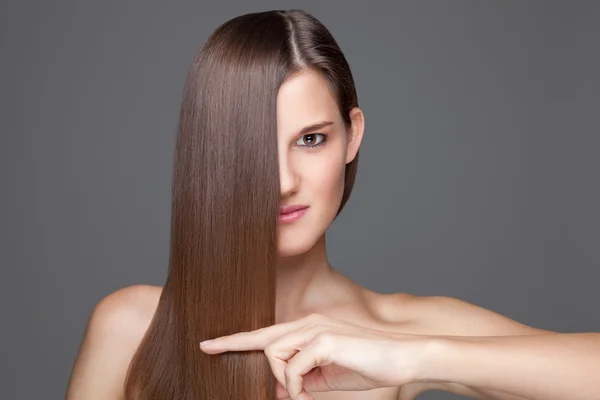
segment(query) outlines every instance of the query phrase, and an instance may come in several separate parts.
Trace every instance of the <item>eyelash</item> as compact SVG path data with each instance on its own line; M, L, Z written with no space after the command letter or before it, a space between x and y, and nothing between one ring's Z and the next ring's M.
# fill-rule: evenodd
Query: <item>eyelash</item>
M315 148L320 146L326 142L327 140L327 134L317 133L311 133L313 134L308 134L304 135L297 140L300 141L307 136L317 136L319 135L323 137L323 139L317 144L313 145L309 145L303 144L304 145L299 145L299 147Z

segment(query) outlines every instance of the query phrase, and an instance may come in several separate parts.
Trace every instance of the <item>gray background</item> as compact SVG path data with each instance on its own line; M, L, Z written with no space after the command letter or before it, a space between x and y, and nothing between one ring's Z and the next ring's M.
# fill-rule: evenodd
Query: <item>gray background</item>
M599 300L600 233L598 171L600 80L600 1L495 1L405 1L395 5L267 1L239 2L161 1L40 1L2 1L0 16L1 47L0 80L0 211L1 299L2 315L0 373L3 399L61 399L90 311L101 298L119 288L136 283L162 284L166 276L169 238L171 165L181 91L193 54L217 25L239 14L276 8L303 8L318 17L334 34L352 66L367 122L357 182L348 206L332 227L329 239L331 261L338 269L375 291L455 296L537 327L565 332L600 331ZM459 397L431 392L422 399L448 399Z

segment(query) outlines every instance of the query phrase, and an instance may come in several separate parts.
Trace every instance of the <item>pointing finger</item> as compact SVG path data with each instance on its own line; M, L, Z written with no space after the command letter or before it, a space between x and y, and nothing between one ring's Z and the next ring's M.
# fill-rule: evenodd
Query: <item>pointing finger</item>
M302 319L262 328L248 332L241 332L230 335L220 337L207 341L201 343L201 349L207 353L214 354L230 351L239 351L262 350L273 341L286 334L302 328L316 318L310 316Z

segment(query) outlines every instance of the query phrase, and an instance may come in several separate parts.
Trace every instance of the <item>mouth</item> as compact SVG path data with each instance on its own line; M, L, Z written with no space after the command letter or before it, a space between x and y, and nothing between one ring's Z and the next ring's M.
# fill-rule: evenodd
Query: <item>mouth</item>
M307 213L308 206L289 206L285 207L281 207L279 215L279 222L284 223L288 223L293 222L299 219Z

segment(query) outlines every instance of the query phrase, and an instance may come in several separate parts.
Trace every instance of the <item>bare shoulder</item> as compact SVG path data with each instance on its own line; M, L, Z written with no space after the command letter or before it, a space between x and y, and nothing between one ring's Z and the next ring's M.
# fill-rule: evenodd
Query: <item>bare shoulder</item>
M526 325L496 312L460 299L446 296L419 296L402 293L386 295L383 301L383 308L389 317L406 325L417 334L430 334L466 336L483 336L536 334L550 332Z
M110 294L97 303L89 319L73 368L66 396L66 400L93 399L122 399L125 378L129 364L154 315L162 289L159 287L147 285L135 285L120 289Z

